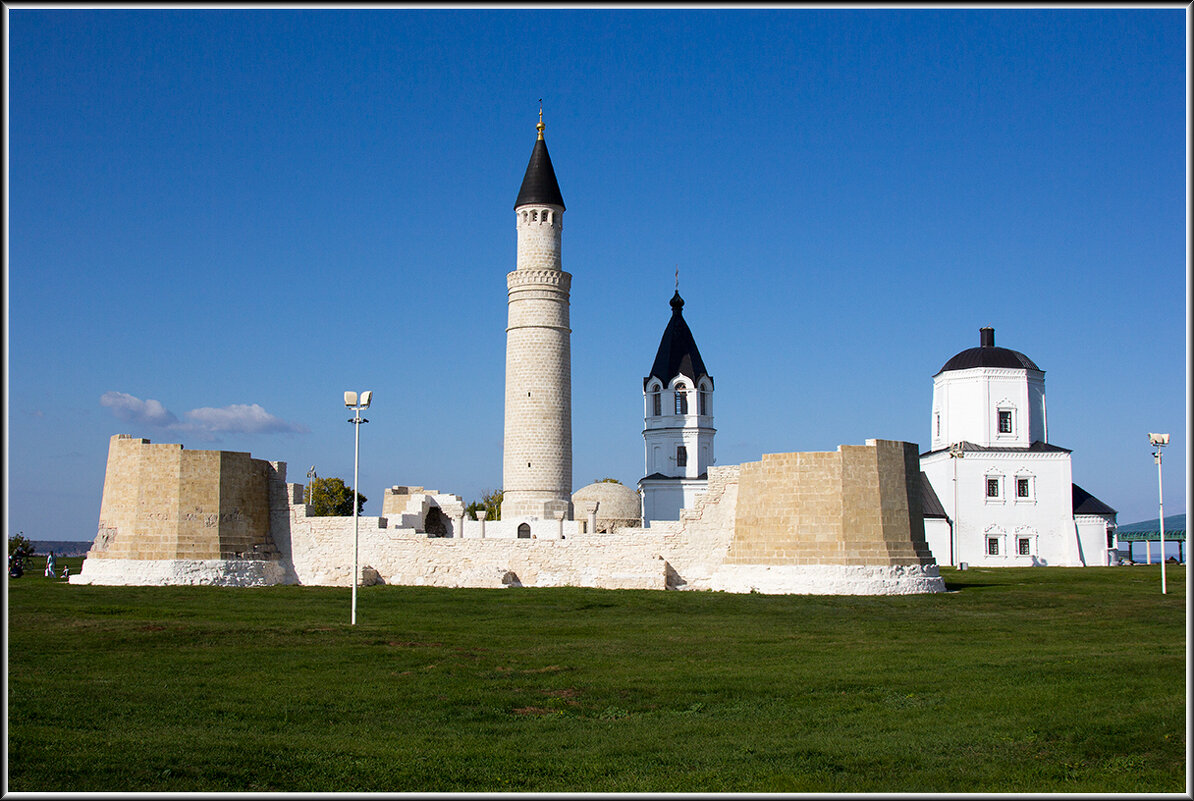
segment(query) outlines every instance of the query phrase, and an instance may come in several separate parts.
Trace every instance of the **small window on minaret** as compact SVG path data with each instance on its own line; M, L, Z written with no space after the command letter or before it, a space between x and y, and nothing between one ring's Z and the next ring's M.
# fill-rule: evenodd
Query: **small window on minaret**
M682 384L678 384L675 389L675 415L688 415L688 401L686 393L686 387Z
M709 414L709 394L707 390L702 389L699 393L699 414L703 416Z
M687 452L685 446L678 446L676 456L677 467L687 467Z
M657 386L651 393L652 407L652 416L656 417L661 416L661 395Z

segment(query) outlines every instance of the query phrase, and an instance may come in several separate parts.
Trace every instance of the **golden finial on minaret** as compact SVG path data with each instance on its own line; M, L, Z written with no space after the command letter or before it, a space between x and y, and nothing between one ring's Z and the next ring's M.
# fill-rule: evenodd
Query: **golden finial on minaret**
M542 98L540 98L539 120L536 127L538 132L538 140L544 140L543 133L545 126L542 120L543 111L542 106Z

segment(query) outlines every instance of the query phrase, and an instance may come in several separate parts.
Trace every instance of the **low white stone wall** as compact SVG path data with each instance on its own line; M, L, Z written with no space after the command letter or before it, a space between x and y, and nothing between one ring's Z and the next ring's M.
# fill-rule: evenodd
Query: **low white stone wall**
M255 560L143 560L96 558L87 558L84 562L80 573L69 577L69 583L76 584L149 586L156 585L211 585L244 587L263 586L286 583L286 569L277 561Z
M835 565L735 565L722 565L710 583L710 589L738 593L755 592L769 594L882 595L893 595L944 592L945 587L936 565L875 567Z

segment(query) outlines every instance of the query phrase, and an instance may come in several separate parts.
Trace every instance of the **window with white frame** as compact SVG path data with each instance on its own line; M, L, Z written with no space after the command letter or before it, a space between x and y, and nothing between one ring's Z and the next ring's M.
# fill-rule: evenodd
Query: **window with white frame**
M1032 502L1035 500L1035 478L1030 474L1026 474L1023 473L1015 475L1014 498L1017 503Z
M1031 555L1031 539L1027 537L1017 537L1017 554L1023 556Z
M988 536L986 542L986 555L995 556L999 555L999 538Z
M677 384L675 388L675 415L688 415L688 400L686 392L686 386L683 384Z
M676 458L677 467L687 467L687 451L685 446L682 445L677 447Z
M710 414L710 393L707 387L701 385L699 392L699 414L703 416Z
M1002 476L994 475L988 475L985 479L985 495L988 500L998 500L1002 498Z
M996 411L996 435L1004 437L1014 436L1016 429L1016 420L1015 407L1011 401L1005 399L997 404Z
M660 386L652 384L650 392L651 402L651 416L657 417L661 415L661 405Z

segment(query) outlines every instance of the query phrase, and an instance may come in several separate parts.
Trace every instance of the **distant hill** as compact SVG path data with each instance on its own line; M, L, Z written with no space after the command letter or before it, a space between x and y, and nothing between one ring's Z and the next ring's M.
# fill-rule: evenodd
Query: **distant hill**
M46 555L52 550L56 556L64 556L68 557L79 556L85 556L91 545L92 541L52 541L32 540L37 555Z

